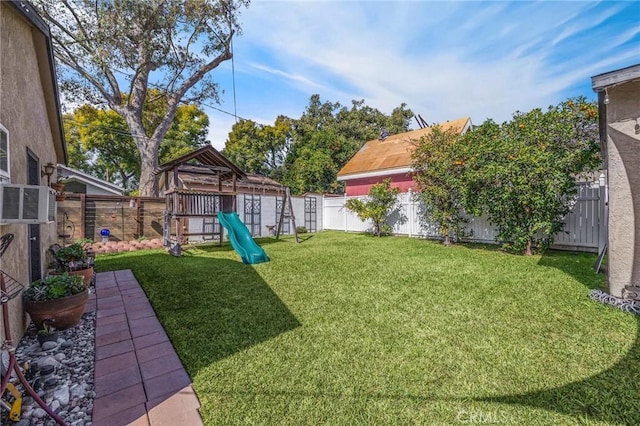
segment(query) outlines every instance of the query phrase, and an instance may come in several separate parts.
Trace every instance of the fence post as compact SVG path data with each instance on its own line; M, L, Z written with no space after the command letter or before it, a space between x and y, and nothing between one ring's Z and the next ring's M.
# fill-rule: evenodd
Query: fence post
M348 210L346 207L347 198L347 194L345 192L344 197L343 209L344 211L344 231L347 232L348 232L348 222L347 224L348 218Z
M87 210L86 199L86 194L81 194L80 197L80 210L81 214L80 221L80 230L79 235L80 239L84 239L85 237L86 219ZM63 230L62 234L64 234L66 230ZM93 239L93 235L92 234L91 239Z
M412 199L413 201L412 193L412 189L408 188L407 194L408 200L407 198L408 222L408 236L412 238L413 231L412 233L413 227L413 218Z

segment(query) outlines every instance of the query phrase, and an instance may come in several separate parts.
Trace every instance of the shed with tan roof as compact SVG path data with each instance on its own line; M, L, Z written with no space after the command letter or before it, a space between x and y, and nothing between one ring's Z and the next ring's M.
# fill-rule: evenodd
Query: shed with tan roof
M415 187L415 183L410 175L411 169L411 154L417 142L432 131L433 126L424 128L369 141L356 153L338 173L337 180L346 182L346 192L347 196L363 195L367 194L371 186L388 178L392 179L392 186L398 187L403 193ZM465 117L437 125L444 130L454 129L461 134L469 130L472 126L470 117Z

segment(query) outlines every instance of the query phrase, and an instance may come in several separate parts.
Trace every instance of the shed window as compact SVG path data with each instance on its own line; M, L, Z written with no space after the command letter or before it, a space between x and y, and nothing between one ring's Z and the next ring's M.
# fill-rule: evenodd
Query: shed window
M8 131L0 123L0 183L10 183L9 156L9 138Z

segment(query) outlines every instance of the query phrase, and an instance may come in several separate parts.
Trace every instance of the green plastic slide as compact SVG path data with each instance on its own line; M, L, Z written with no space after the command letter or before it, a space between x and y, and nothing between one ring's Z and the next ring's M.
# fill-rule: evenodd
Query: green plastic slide
M253 264L270 261L267 254L253 239L247 227L241 221L237 213L235 212L228 213L218 212L218 219L227 231L232 246L241 257L244 264Z

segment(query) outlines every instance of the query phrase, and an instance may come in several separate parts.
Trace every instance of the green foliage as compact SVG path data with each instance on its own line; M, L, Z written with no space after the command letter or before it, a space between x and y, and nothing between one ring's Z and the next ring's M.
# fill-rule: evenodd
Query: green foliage
M531 255L535 245L544 250L551 242L552 236L562 229L564 216L568 213L575 196L576 181L580 174L594 170L600 163L597 112L597 106L582 98L568 100L545 111L535 109L527 113L516 112L511 121L498 125L490 120L484 123L477 129L464 135L460 155L465 164L466 191L464 201L466 210L475 214L486 213L499 232L497 238L506 249Z
M87 251L84 246L84 243L80 242L76 242L65 247L53 246L51 250L54 260L51 266L54 269L58 272L79 270L87 268L91 266Z
M451 233L461 237L463 224L467 222L463 214L462 203L462 195L464 191L464 183L462 177L462 169L463 163L459 158L459 135L453 128L445 131L436 126L432 128L431 132L420 140L412 153L412 161L413 177L417 185L418 191L416 195L424 204L423 217L424 222L434 222L439 224L440 233L444 238L444 244L449 246Z
M239 120L233 127L222 153L239 167L249 173L261 174L276 179L282 175L282 168L291 143L291 122L287 117L279 116L272 126L258 124L250 120Z
M128 133L133 139L140 158L138 183L141 196L157 196L157 177L154 172L161 154L171 157L179 154L184 147L164 147L170 152L162 152L161 145L171 127L181 103L200 103L206 100L218 101L218 88L210 72L232 57L231 44L233 37L241 31L237 18L240 10L250 4L248 0L211 1L191 0L139 1L120 0L108 1L66 1L34 0L35 6L50 28L56 58L60 66L60 87L69 100L101 107L107 106L125 120ZM151 120L144 116L145 103L160 98L163 113ZM175 141L178 135L193 134L190 129L177 129L171 139ZM165 95L159 98L153 94L152 89L157 89Z
M308 135L308 140L295 144L287 160L283 183L290 187L292 194L302 194L306 192L340 192L340 187L335 178L340 167L333 156L337 153L330 150L337 138L333 131L327 129L317 131Z
M297 228L296 226L296 232L299 234L304 234L308 232L306 228L307 227L302 226L298 226Z
M36 302L59 299L65 297L80 293L86 289L81 276L70 275L66 272L60 275L50 275L40 280L34 281L24 292L24 296L31 301Z
M75 152L83 152L85 159L83 163L83 169L91 174L120 185L128 192L136 187L140 172L140 159L134 140L130 135L125 120L112 110L97 109L89 105L83 105L70 114L64 116L66 135L73 135L69 142Z
M385 221L391 213L397 202L397 197L400 191L398 187L391 187L391 179L385 179L383 182L372 185L369 191L367 201L354 198L347 200L345 207L356 214L362 221L372 220L374 227L374 233L379 237L386 233L391 233L391 228Z
M127 193L131 193L137 188L141 171L140 156L133 137L131 136L124 118L112 110L99 109L89 105L83 105L70 114L64 115L65 135L69 147L71 167L76 167L93 175L122 186ZM197 105L178 105L175 117L160 147L159 162L166 162L185 154L206 144L206 136L208 124L208 117ZM152 90L148 93L152 95L145 104L143 115L145 126L150 127L156 126L166 112L166 96L162 96L158 90Z
M413 114L404 104L394 109L389 116L364 104L364 100L352 101L351 108L344 107L339 103L321 102L319 94L311 95L309 104L300 119L293 119L282 116L278 117L273 125L261 125L249 120L241 120L235 124L222 153L241 168L250 173L258 173L271 177L290 187L293 194L301 194L307 192L324 192L335 193L343 191L344 185L336 180L337 173L362 146L366 142L377 137L382 128L386 128L392 133L401 133L408 129L409 121Z
M502 425L640 425L640 364L639 317L588 300L588 290L604 285L604 275L593 272L594 254L554 252L529 257L513 256L483 245L459 245L447 248L424 239L397 237L380 239L358 234L324 231L298 245L287 235L278 244L270 237L261 241L273 261L248 268L239 262L228 244L190 249L190 255L176 258L158 250L99 255L97 264L103 272L131 269L144 290L194 384L205 425L442 425L481 424L468 420L471 415L498 418Z

